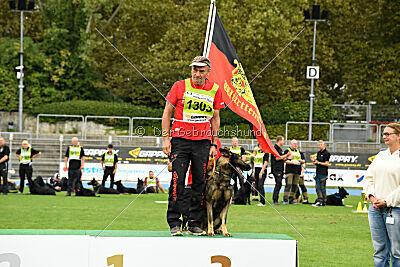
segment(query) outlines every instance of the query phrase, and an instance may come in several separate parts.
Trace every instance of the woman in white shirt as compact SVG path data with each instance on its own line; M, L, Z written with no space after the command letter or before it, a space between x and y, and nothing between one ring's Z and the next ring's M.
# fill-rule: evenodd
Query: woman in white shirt
M400 123L391 123L383 130L383 137L385 144L389 147L386 150L379 152L370 166L367 171L366 178L366 185L364 189L371 203L368 216L370 225L371 235L374 248L374 262L375 266L390 266L390 260L392 260L392 266L400 266L400 154Z

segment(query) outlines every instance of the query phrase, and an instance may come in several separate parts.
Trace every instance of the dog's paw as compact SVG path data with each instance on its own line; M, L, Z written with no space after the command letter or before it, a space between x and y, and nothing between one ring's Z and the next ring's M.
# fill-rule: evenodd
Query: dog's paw
M223 236L228 237L232 237L232 234L231 234L227 232L228 233L223 233Z
M222 232L219 228L218 230L215 230L214 233L220 235L222 234Z
M208 232L208 236L215 236L215 233L213 232Z

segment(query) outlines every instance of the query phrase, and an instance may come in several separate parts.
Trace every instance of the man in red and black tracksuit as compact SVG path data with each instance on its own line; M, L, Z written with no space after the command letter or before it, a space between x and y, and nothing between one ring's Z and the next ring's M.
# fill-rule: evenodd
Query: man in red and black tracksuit
M224 107L221 90L218 85L207 80L206 78L210 71L211 67L211 63L208 58L199 56L193 59L191 72L192 78L176 82L171 89L166 98L167 102L165 108L162 121L163 137L163 152L169 156L172 163L172 178L169 190L169 200L167 214L167 219L171 232L172 236L182 235L180 228L182 222L180 218L182 211L182 201L184 193L186 175L190 162L192 175L191 196L188 225L190 233L194 235L204 235L207 233L200 228L203 212L202 199L205 187L205 176L209 155L215 156L216 152L218 133L220 125L219 110ZM175 120L172 126L171 132L169 132L171 117L175 107ZM168 139L171 135L172 139Z

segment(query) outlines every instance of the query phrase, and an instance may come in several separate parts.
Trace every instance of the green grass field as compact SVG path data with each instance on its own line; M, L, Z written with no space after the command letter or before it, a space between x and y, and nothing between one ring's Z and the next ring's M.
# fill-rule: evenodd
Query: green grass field
M372 254L373 250L369 229L367 214L352 214L361 197L350 196L344 203L354 207L327 207L317 208L310 205L303 205L277 206L276 208L304 235L304 239L299 235L269 206L264 207L231 205L228 218L228 230L232 233L265 233L286 234L299 241L300 266L373 266ZM64 192L54 196L43 196L10 194L6 196L0 195L0 227L7 229L103 229L136 195L103 195L99 198L71 197L64 197ZM112 230L144 230L165 231L169 230L166 220L166 212L167 204L155 204L155 200L167 200L167 194L159 194L157 195L140 195L136 201L107 229ZM269 200L272 194L267 194ZM311 201L316 197L311 195Z

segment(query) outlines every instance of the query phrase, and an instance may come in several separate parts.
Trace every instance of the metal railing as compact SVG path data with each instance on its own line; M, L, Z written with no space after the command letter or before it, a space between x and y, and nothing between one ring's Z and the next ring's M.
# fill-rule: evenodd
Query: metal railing
M288 128L289 124L308 125L306 126L310 125L310 123L311 122L300 122L288 121L290 122L286 122L285 131L285 141L287 144L288 140ZM329 125L329 135L328 140L331 141L332 137L332 125L331 123L323 122L312 122L311 124L313 125Z
M377 130L379 126L377 124L361 123L354 124L350 123L331 123L331 142L335 141L334 136L335 130L349 130L354 131L365 132L365 140L370 139L371 139L371 128L376 126ZM375 142L379 144L379 135L377 134Z
M129 136L132 136L132 120L130 117L118 116L97 116L87 115L86 117L85 115L84 126L84 137L86 140L88 130L87 125L88 119L94 119L98 118L107 119L121 119L128 120L129 124Z
M39 135L40 123L40 117L55 117L72 118L78 118L82 119L81 131L82 137L83 139L84 137L85 121L84 116L80 115L75 115L57 114L39 114L37 115L36 124L36 137L40 136Z

